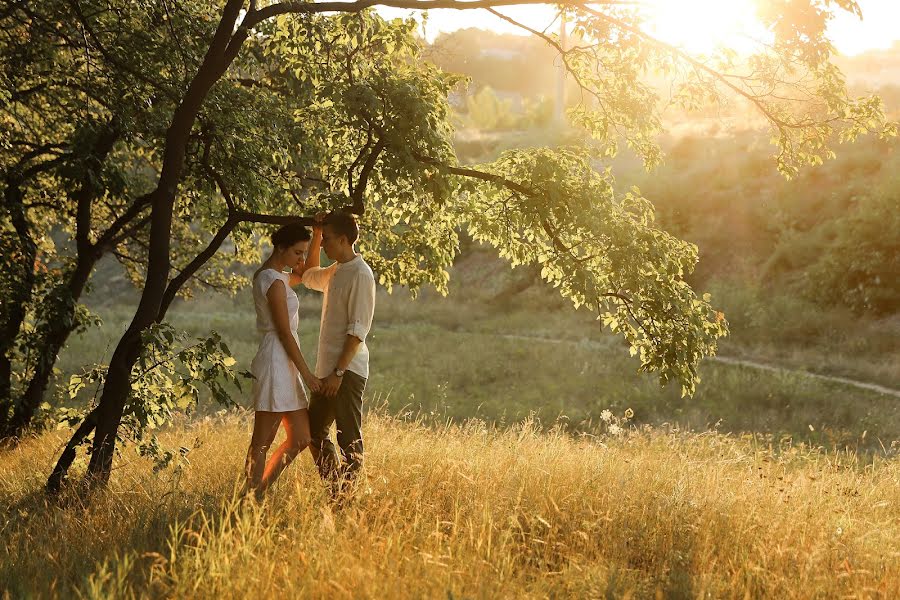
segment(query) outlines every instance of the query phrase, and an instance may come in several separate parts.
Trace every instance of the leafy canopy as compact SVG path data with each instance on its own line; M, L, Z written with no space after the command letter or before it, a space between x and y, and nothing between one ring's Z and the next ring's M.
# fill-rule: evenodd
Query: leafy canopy
M455 79L424 62L410 22L387 22L372 12L336 15L283 14L261 31L267 36L266 52L284 73L311 90L316 101L295 114L296 125L326 142L312 147L329 188L351 198L368 159L376 160L364 191L367 233L363 243L384 285L432 283L444 291L445 271L457 249L456 232L462 226L516 264L540 264L542 277L578 306L587 306L641 358L641 369L657 373L661 381L677 380L686 395L695 390L701 358L715 353L717 339L728 332L723 315L712 307L709 295L698 295L685 281L698 260L696 247L673 237L655 225L652 205L636 188L622 195L607 162L624 142L652 169L663 158L658 143L662 102L648 77L670 77L678 103L688 108L736 99L752 104L773 129L777 167L788 176L834 155L829 145L874 130L892 136L877 98L850 99L838 70L829 61L832 49L824 34L830 8L824 3L809 2L809 11L797 14L795 2L772 2L760 15L774 39L752 58L740 60L729 51L699 59L645 34L640 12L612 3L595 8L578 4L564 7L578 42L564 49L555 37L533 31L560 52L566 68L585 93L569 117L590 136L570 147L521 149L506 152L491 164L459 166L452 149L446 97ZM842 9L857 10L853 2L841 2Z

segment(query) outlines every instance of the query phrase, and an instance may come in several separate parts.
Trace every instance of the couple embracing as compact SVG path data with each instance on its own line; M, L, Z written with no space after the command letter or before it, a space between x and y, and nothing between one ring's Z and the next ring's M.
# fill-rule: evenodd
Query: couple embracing
M284 225L271 236L273 251L253 277L253 291L260 345L251 367L254 377L252 397L255 412L253 432L246 462L246 491L253 491L259 499L296 456L309 447L320 474L336 491L341 482L352 480L362 466L363 444L361 432L362 398L368 376L368 350L365 341L372 323L375 299L375 281L372 271L354 247L359 231L354 217L341 211L317 219L311 236L307 228L298 224ZM297 331L299 323L299 300L292 287L300 284L324 294L315 371L310 369L301 351ZM286 430L286 440L269 457L269 449L281 424ZM336 422L337 438L343 460L339 456L329 436L331 424ZM321 249L334 263L324 269L320 265Z

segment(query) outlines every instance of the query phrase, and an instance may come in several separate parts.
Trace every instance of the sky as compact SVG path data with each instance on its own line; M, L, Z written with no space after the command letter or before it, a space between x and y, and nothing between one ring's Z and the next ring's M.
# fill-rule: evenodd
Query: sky
M709 51L716 41L723 39L735 40L754 33L748 24L753 22L753 0L643 0L653 15L653 29L660 38L697 52ZM829 32L839 52L846 55L856 55L867 50L890 48L900 37L900 0L857 0L863 11L863 20L843 11L830 23ZM440 33L468 27L476 27L506 33L527 34L520 29L483 10L432 10L429 14L425 29L426 38L432 40ZM548 6L505 7L502 12L538 30L542 30L552 23L555 14L553 8ZM378 11L388 18L405 16L411 13L400 9L382 8ZM704 22L695 18L697 14L704 15Z

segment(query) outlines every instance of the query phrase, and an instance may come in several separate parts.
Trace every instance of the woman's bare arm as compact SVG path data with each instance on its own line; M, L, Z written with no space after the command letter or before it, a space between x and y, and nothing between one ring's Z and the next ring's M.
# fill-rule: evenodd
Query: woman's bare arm
M266 295L267 300L278 337L289 357L296 366L302 377L311 391L318 392L321 384L309 368L291 331L286 299L286 288L283 280L276 280L269 288Z
M320 266L320 255L322 236L322 230L321 225L314 225L312 238L308 248L306 259L303 266L299 269L291 273L290 280L291 287L299 285L302 281L302 274L308 269Z

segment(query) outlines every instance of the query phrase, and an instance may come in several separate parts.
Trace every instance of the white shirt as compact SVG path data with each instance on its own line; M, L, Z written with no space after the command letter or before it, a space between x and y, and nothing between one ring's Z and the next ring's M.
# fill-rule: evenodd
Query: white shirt
M362 342L346 369L368 379L369 352L365 342L373 321L376 285L373 273L360 254L345 263L335 263L325 268L314 267L303 273L302 282L307 288L324 292L315 375L321 379L333 373L342 352L347 335L353 335Z

